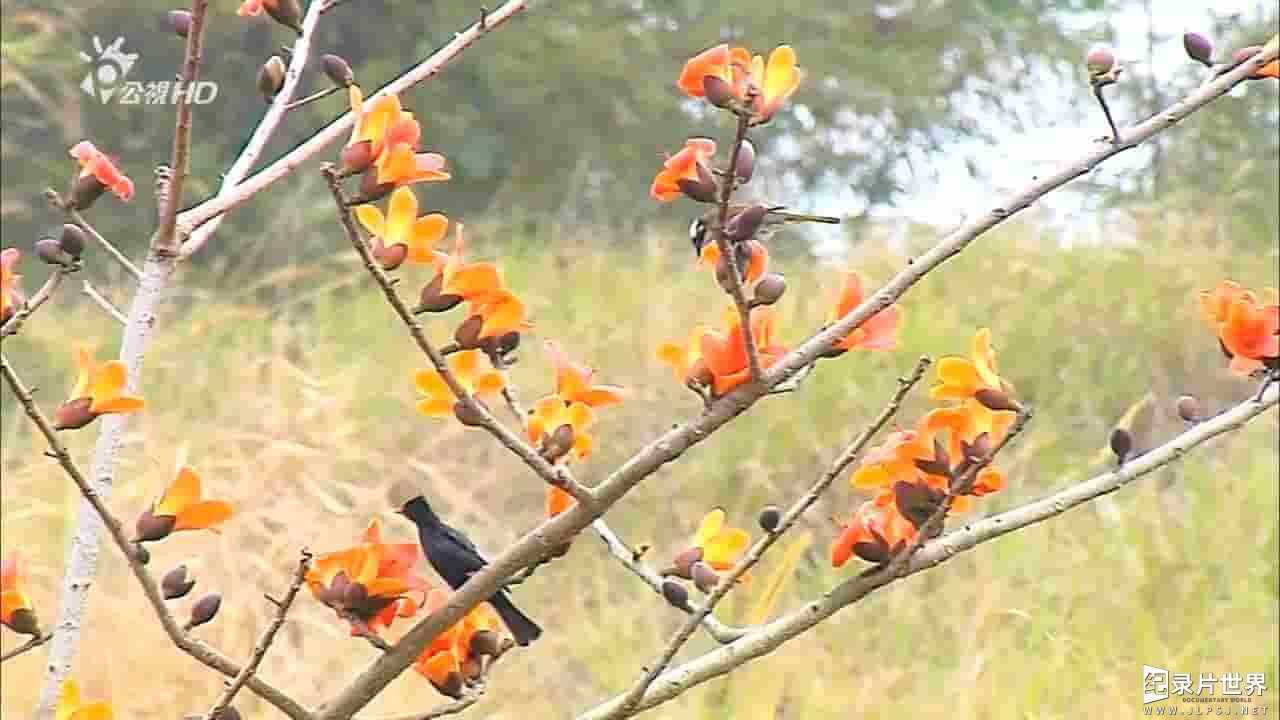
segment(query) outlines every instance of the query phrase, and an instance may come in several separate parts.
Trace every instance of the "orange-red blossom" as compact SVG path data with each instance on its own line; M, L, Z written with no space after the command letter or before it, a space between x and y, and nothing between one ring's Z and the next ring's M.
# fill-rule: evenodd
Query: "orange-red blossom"
M1200 296L1201 309L1207 322L1217 333L1224 352L1231 357L1230 369L1238 375L1247 376L1264 366L1280 366L1280 295L1275 288L1265 288L1260 299L1253 291L1246 291L1233 281L1223 280L1211 291L1201 291Z
M898 346L897 334L902 320L902 310L897 304L893 304L874 315L835 344L834 348L842 352L858 348L870 350L895 350ZM834 306L828 318L828 324L833 324L854 311L866 298L861 277L857 272L852 271L846 274Z
M26 588L26 574L24 570L25 560L17 551L11 551L0 563L0 624L18 633L29 635L38 635L40 630L32 602Z
M496 612L489 603L482 603L471 610L459 621L439 634L414 663L414 669L429 681L442 694L456 698L461 696L466 685L478 680L483 673L485 658L496 658L513 644ZM429 613L443 607L451 594L441 589L433 589L425 600L425 610Z
M123 201L130 200L134 192L134 184L116 165L111 159L88 140L82 140L69 150L69 155L79 161L82 169L77 179L82 181L91 178L104 188L109 190Z
M731 101L741 103L749 101L747 108L754 124L767 122L797 89L802 76L794 49L787 45L778 46L769 55L767 61L760 55L752 56L746 48L721 44L705 50L687 61L677 82L678 87L691 97L706 97L716 104L723 105Z
M372 188L363 188L368 196L381 194L367 191L376 188L389 188L421 182L440 182L450 179L445 157L437 153L420 153L415 150L421 138L421 126L412 113L403 109L398 95L391 93L383 94L372 100L366 109L363 94L359 87L353 84L349 89L350 109L355 118L352 135L343 154L343 168L349 172L363 172L371 167L373 171L371 178Z
M726 331L707 330L701 337L701 355L712 378L712 389L715 395L722 396L750 379L750 370L745 341L745 333L735 308L726 308ZM785 346L774 342L776 322L776 312L772 306L754 307L750 313L751 332L762 368L766 369L782 358L790 350Z
M455 246L452 254L435 252L436 277L428 287L435 300L449 299L446 308L465 300L469 305L469 320L479 317L479 329L476 339L481 340L500 336L513 332L526 332L534 327L528 320L525 302L506 286L501 270L492 262L466 262L465 257L465 242L462 225L455 228Z
M54 420L54 428L60 430L82 428L101 415L114 413L127 414L145 408L146 404L144 398L126 394L127 372L125 365L118 360L97 365L92 352L87 347L77 347L77 378L67 402L56 410Z
M682 149L665 160L662 169L657 173L651 186L650 194L655 199L662 202L670 202L681 196L683 192L681 181L688 183L706 183L712 176L709 163L716 150L716 142L708 138L690 138Z
M314 597L333 609L342 618L350 622L352 635L360 634L366 629L375 633L391 624L396 617L411 618L417 611L420 604L408 595L414 592L426 593L430 588L426 580L415 574L413 568L421 555L418 543L383 543L380 521L373 518L355 547L318 556L304 578Z
M356 207L355 213L362 226L376 239L373 245L374 253L386 268L393 269L407 256L409 263L428 264L436 261L432 246L446 235L448 224L448 218L440 213L431 213L418 217L418 199L410 188L400 186L390 195L386 216L373 204L364 204Z
M887 561L895 552L913 540L917 533L915 526L897 510L893 492L882 492L873 499L865 502L856 509L841 529L831 548L831 563L833 567L842 567L854 554L868 562L881 563Z
M21 256L20 250L16 248L5 248L0 253L0 323L7 321L14 310L25 302L25 298L18 289L18 280L22 277L14 272L14 268Z
M210 529L216 531L215 527L230 518L234 511L233 505L223 500L202 500L202 481L192 466L183 466L172 483L155 503L141 514L137 521L137 541L157 541L176 531Z

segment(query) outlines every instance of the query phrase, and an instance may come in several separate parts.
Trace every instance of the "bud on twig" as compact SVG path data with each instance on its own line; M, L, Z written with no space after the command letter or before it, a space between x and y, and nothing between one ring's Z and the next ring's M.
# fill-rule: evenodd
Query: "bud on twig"
M1212 59L1213 46L1210 40L1198 33L1192 32L1186 32L1183 36L1183 47L1188 57L1210 68L1213 66Z
M348 87L354 83L354 74L349 64L345 59L335 54L323 54L319 60L322 71L336 86Z
M1021 409L1021 405L1014 400L1005 392L987 388L981 388L974 393L974 398L981 404L988 409L994 411L1017 411Z
M184 39L188 37L192 21L192 16L190 12L186 10L173 10L166 13L165 23L170 30L180 37Z
M1176 409L1179 416L1183 421L1190 423L1198 423L1202 417L1198 400L1194 396L1188 395L1181 395L1176 402Z
M302 30L300 22L302 14L298 0L276 0L276 2L269 2L263 3L264 8L270 16L282 25L302 35Z
M720 580L720 575L709 565L703 562L695 562L691 568L691 573L692 579L696 587L701 591L705 593L711 592Z
M670 604L678 609L685 610L689 610L689 594L687 589L683 584L676 580L669 578L662 580L661 591L664 597Z
M776 303L785 293L787 286L784 276L778 273L767 273L761 277L754 287L753 296L753 304L758 305L770 305Z
M480 408L481 402L479 399L472 397L471 400L474 405L463 401L459 401L455 403L453 408L454 414L458 421L465 426L474 427L485 425L485 416L483 412Z
M683 178L677 179L677 186L685 196L698 202L713 203L717 201L717 187L714 177L704 163L697 163L696 168L698 175L696 180Z
M215 593L204 596L192 606L190 618L187 625L188 629L200 626L209 622L215 618L220 608L222 597Z
M1101 86L1114 83L1118 78L1120 68L1117 64L1113 51L1107 46L1098 45L1091 47L1086 56L1086 61L1091 83L1096 86Z
M168 536L173 530L175 523L175 516L155 516L151 508L146 508L138 517L135 523L135 542L149 542L161 540Z
M682 577L691 578L691 569L693 564L701 561L704 554L702 548L694 546L686 549L677 554L674 559L673 563L677 571Z
M83 252L86 243L85 232L77 225L69 223L64 224L62 233L59 239L59 244L62 250L64 251L75 259L79 259Z
M762 204L757 203L749 206L730 217L726 222L724 230L726 235L732 240L740 242L751 238L763 224L769 209Z
M759 526L766 532L771 533L775 532L781 523L782 515L781 509L775 505L766 505L760 512L758 519Z
M190 575L186 564L181 564L166 572L161 581L162 596L167 600L178 599L188 594L196 584L196 580Z
M341 151L339 161L341 173L344 177L365 172L375 159L372 153L372 140L363 140L354 144L347 146Z
M83 211L89 209L92 205L108 188L92 174L77 175L73 183L66 199L67 204L70 209Z
M35 254L45 263L53 266L72 267L75 263L75 258L63 250L58 240L46 236L35 243Z
M266 101L271 102L282 87L287 69L283 60L277 55L273 55L260 67L257 77L257 87Z
M735 173L738 179L744 183L750 181L753 176L756 157L756 151L752 142L748 139L744 139L738 151L735 166Z
M702 82L704 94L707 100L715 106L724 109L729 109L736 103L737 99L730 84L722 78L715 75L705 75Z
M462 350L478 349L480 345L480 334L484 320L480 315L470 315L455 329L454 339L458 346Z
M1132 434L1124 428L1114 428L1111 434L1109 441L1110 448L1117 458L1117 463L1122 465L1132 451L1133 447L1133 441Z

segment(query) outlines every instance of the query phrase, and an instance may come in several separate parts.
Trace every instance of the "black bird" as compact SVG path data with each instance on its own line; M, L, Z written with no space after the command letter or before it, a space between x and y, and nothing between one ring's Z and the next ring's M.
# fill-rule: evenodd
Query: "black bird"
M779 228L785 225L813 222L827 224L838 224L842 221L839 217L794 213L785 211L783 206L768 206L763 222L753 237L761 241L767 240ZM703 246L715 239L714 230L718 227L719 215L719 206L713 206L702 215L692 221L689 230L690 239L696 254L700 256ZM731 203L727 215L727 225L732 222L734 217L749 208L752 204L738 203Z
M475 573L488 564L475 545L465 535L441 521L422 495L409 500L398 511L417 525L422 548L429 562L440 576L454 589L459 588ZM532 620L521 612L511 601L507 592L504 588L488 599L510 631L517 644L524 647L541 636L542 629Z

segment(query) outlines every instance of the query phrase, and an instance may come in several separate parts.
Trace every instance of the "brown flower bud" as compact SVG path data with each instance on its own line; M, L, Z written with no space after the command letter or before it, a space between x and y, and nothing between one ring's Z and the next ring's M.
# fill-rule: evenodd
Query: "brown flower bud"
M345 607L357 611L357 613L368 605L370 598L367 589L362 583L356 582L349 582L344 586L341 603Z
M455 699L460 699L463 695L465 687L465 680L460 672L454 671L450 671L443 683L438 683L433 679L430 680L433 686L442 694Z
M135 522L135 532L134 543L158 541L164 539L173 531L176 520L175 516L154 516L152 507L149 507L139 514Z
M753 143L748 139L744 139L739 149L735 166L735 175L744 183L750 181L753 176L756 159L756 151Z
M257 75L257 87L266 101L271 102L282 87L287 69L283 60L278 55L272 55L260 68Z
M359 190L360 195L352 204L363 204L377 201L389 194L395 187L394 182L378 183L376 168L369 167L362 175Z
M161 581L162 596L167 600L177 599L185 596L193 589L196 584L195 578L190 576L188 569L185 564L180 564L165 573Z
M273 3L263 3L264 8L270 16L280 24L293 30L299 34L303 34L300 22L302 15L300 6L297 0L278 0Z
M686 586L678 581L671 578L665 578L661 584L661 591L663 596L670 604L678 609L685 610L689 610L689 594Z
M1199 402L1194 396L1188 395L1181 395L1176 402L1176 409L1180 418L1186 422L1191 423L1199 422L1201 418L1201 412Z
M442 293L443 281L443 274L437 273L430 282L423 287L420 293L419 305L413 310L416 315L426 312L435 313L445 312L457 306L462 300L461 296Z
M397 269L407 258L408 249L404 243L396 243L387 247L380 238L375 237L371 241L370 249L373 256L385 270L390 271Z
M186 10L170 10L165 17L165 25L173 32L180 37L186 39L189 34L192 21L192 16L190 12Z
M75 210L87 210L107 190L106 186L93 175L78 175L73 182L67 198L68 206Z
M501 655L505 649L502 635L492 630L480 630L472 635L469 650L472 655L480 657L496 657Z
M544 437L540 453L546 459L551 462L555 462L569 453L574 448L575 436L573 426L566 424L558 427L551 433Z
M1123 464L1133 449L1133 438L1131 433L1127 429L1118 427L1112 430L1109 440L1110 448L1117 458L1118 463Z
M988 388L980 388L974 394L974 398L985 407L993 411L1017 411L1021 409L1020 404L1005 392Z
M61 249L74 258L79 259L83 252L86 242L86 233L77 225L68 223L63 226L62 233L58 241Z
M1212 60L1213 46L1211 41L1201 34L1193 32L1186 32L1183 36L1183 47L1188 57L1208 67L1212 67Z
M701 561L704 555L704 551L701 547L695 546L684 549L678 553L673 560L673 564L678 574L686 579L691 578L691 568L693 564Z
M765 531L771 533L777 530L782 520L782 511L777 505L768 505L761 509L758 519L759 526Z
M754 287L753 299L756 304L763 305L770 305L776 303L784 294L787 288L785 277L778 273L767 273L761 277Z
M485 425L485 414L482 409L482 404L480 400L473 397L472 401L474 405L461 401L456 402L453 408L455 416L459 422L466 426L473 427Z
M521 341L521 337L519 331L511 331L501 335L485 338L480 341L482 351L492 358L502 358L517 350Z
M456 329L454 335L454 339L460 349L465 350L476 349L480 347L480 332L483 326L483 318L479 315L470 315Z
M704 163L697 163L696 168L699 176L696 180L681 178L677 180L677 186L685 196L698 202L713 203L717 201L717 185L714 177L709 168Z
M738 101L731 85L723 79L714 75L703 76L702 85L706 99L715 106L721 108L730 108Z
M348 62L343 58L335 54L324 54L319 59L321 70L337 86L347 87L354 84L354 74Z
M92 402L90 398L79 398L63 404L55 411L54 420L54 429L59 430L72 430L82 428L94 420L99 415L89 410Z
M192 628L208 623L215 618L220 608L222 599L219 594L213 593L203 597L192 606L188 626Z
M694 562L690 569L690 573L695 586L701 591L705 593L711 592L720 580L720 575L709 565L703 562Z
M725 224L725 234L732 240L740 242L750 239L762 225L768 213L768 208L762 204L757 203L749 206L738 212L732 214Z
M1116 67L1116 60L1114 54L1108 46L1097 45L1090 48L1085 57L1086 64L1091 80L1096 81L1107 78Z
M365 172L375 159L372 153L372 140L363 140L356 143L346 146L339 155L341 176L346 176L358 174Z
M33 610L26 608L20 608L13 611L9 619L4 624L15 632L23 635L38 636L42 634L37 617Z
M53 266L70 267L75 264L75 258L63 250L58 240L46 236L35 243L35 254L45 263Z

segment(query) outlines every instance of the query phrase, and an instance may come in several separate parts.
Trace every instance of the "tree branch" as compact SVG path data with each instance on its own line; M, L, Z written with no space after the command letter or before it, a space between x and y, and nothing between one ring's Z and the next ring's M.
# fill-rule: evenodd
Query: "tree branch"
M544 523L516 541L452 594L446 605L414 625L391 650L375 660L317 714L318 720L345 720L366 705L416 658L434 637L501 588L509 577L553 552L601 515L644 479L706 438L750 407L771 388L816 361L833 344L899 298L929 272L968 246L978 237L1031 204L1118 153L1164 131L1244 81L1264 63L1277 57L1280 41L1274 38L1260 53L1222 77L1198 89L1158 115L1123 132L1121 145L1096 144L1051 174L1010 195L1002 205L950 233L847 316L808 340L765 373L763 382L746 384L714 402L697 420L677 426L655 439L593 489L594 509L579 504ZM662 687L662 677L641 702L641 706ZM737 648L755 633L724 648ZM667 672L664 677L682 671L678 668Z
M731 241L727 233L730 200L737 183L737 170L739 155L746 137L750 116L747 110L739 110L735 113L737 121L735 139L730 151L729 165L721 186L718 207L718 220L715 239L721 255L729 269L730 285L726 290L730 295L738 312L743 334L745 348L752 383L758 383L764 376L750 320L751 307L746 298L743 283L743 269L738 262L735 243Z
M178 208L181 204L185 179L188 171L193 105L190 95L199 74L205 21L209 0L193 0L186 46L186 52L180 78L185 96L179 97L170 165L172 173L169 177L165 194L166 201L160 211L158 235L152 246L152 250L164 258L176 254L181 241L175 235Z
M63 266L56 266L40 289L23 303L0 328L0 339L18 333L28 318L41 306L50 299L61 284L63 279L66 275L79 269L78 265L70 268Z
M52 633L43 633L43 634L31 636L25 643L7 652L0 656L0 663L5 662L43 645L49 641L52 637Z
M1101 497L1182 458L1190 450L1218 436L1235 431L1280 402L1280 386L1273 387L1261 401L1250 400L1192 428L1116 470L1098 475L1034 502L978 521L928 542L899 567L882 565L847 579L820 598L756 630L737 641L670 670L659 677L633 710L633 714L666 702L692 688L766 654L876 590L895 581L935 567L976 546L1058 516L1075 507ZM620 697L606 702L579 716L578 720L599 720L615 716L624 699Z
M122 325L127 326L129 319L104 296L87 280L82 280L82 293L89 298L110 316Z

